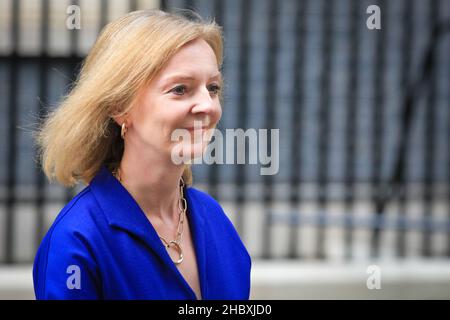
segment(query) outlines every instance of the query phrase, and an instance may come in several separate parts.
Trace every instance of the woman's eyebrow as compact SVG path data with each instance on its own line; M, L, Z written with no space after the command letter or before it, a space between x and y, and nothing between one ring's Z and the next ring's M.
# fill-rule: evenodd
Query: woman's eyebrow
M173 74L163 78L162 83L167 84L169 84L178 81L192 81L196 80L196 77L192 76L193 75L179 74ZM222 77L220 72L218 73L213 75L208 79L216 79L220 81L222 80Z
M219 81L220 82L222 82L222 75L219 71L218 73L214 75L211 77L209 78L211 79L215 79Z
M173 75L166 78L165 78L164 82L169 82L179 80L195 80L195 77L194 77L187 75L183 75L179 74L181 75Z

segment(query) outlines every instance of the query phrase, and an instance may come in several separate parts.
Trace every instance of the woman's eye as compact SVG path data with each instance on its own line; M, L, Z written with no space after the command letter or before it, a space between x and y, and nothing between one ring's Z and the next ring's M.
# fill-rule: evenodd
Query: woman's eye
M220 88L221 89L219 85L217 85L213 84L215 85L210 85L208 89L209 91L215 95L216 95L220 92Z
M177 95L182 95L186 93L186 86L184 85L181 85L177 86L170 90L169 92L173 93Z

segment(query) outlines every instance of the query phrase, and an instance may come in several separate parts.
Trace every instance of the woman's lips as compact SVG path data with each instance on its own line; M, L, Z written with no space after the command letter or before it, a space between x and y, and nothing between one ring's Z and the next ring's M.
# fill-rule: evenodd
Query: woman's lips
M206 126L202 127L195 127L185 128L185 129L190 131L199 130L206 130L209 128Z

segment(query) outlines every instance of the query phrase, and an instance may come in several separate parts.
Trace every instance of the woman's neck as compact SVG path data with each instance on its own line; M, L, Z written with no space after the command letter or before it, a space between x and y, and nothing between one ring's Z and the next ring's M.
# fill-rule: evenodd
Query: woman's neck
M154 218L171 223L178 218L179 182L184 169L184 165L176 165L169 161L165 161L160 158L151 158L135 152L127 152L124 149L124 154L119 168L121 181L124 186L137 202L148 218Z

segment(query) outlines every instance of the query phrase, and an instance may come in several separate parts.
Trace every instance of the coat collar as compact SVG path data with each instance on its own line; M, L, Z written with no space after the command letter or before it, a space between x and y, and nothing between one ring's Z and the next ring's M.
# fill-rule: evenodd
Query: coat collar
M195 294L176 267L163 245L156 231L142 210L132 196L103 164L99 171L89 185L103 212L109 225L114 228L122 229L142 239L146 245L152 249L166 265L170 266L184 284L191 292L195 300ZM190 225L196 254L202 294L203 298L206 298L206 274L205 270L206 264L205 256L206 242L205 237L204 218L206 211L204 204L196 199L196 195L192 188L186 187L185 192L188 209L186 215Z

